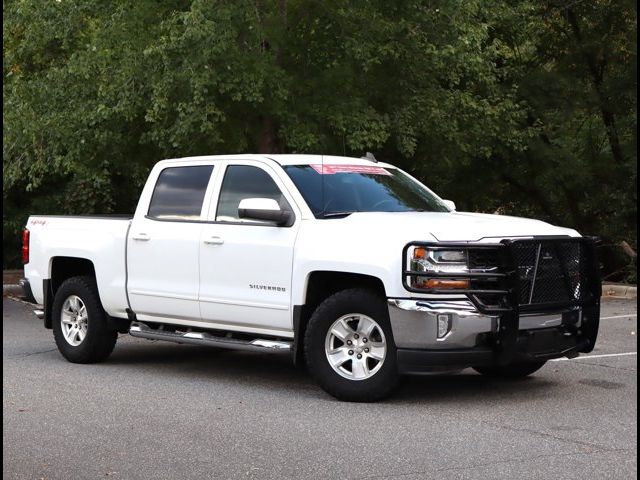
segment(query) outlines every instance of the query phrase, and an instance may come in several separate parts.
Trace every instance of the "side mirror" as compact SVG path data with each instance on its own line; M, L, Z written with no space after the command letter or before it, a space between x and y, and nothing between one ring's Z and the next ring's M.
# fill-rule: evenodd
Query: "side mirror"
M263 221L275 222L279 226L290 226L293 216L292 211L286 211L281 209L277 201L273 199L263 198L248 198L240 201L238 208L238 218Z
M455 211L456 211L456 206L454 201L444 199L443 202L450 210Z

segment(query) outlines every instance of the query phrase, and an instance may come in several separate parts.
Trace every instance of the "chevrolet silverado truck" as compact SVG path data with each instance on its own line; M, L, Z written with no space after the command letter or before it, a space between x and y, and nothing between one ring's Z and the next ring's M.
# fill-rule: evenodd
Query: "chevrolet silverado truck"
M369 155L360 159L314 155L228 155L162 160L151 170L133 217L31 216L23 233L24 297L42 306L35 312L52 332L60 353L72 363L100 362L112 354L119 332L142 338L291 355L293 362L306 365L321 387L333 396L348 401L374 401L391 393L400 375L462 370L468 366L485 375L516 378L532 374L552 358L577 356L594 348L599 324L600 281L593 239L580 236L576 231L535 220L498 215L460 212L410 175Z

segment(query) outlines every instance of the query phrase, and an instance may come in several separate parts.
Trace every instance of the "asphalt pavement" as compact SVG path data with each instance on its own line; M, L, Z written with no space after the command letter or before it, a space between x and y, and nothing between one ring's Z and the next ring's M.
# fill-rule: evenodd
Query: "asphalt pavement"
M323 392L303 369L295 369L284 356L220 350L150 341L121 335L112 356L103 364L77 365L66 362L56 350L51 331L45 329L27 305L5 298L3 302L3 479L264 479L268 478L355 479L465 479L488 478L627 479L637 477L637 321L635 301L604 300L599 341L593 353L579 359L549 362L530 379L515 381L490 380L468 369L457 375L406 378L393 398L376 404L341 403Z

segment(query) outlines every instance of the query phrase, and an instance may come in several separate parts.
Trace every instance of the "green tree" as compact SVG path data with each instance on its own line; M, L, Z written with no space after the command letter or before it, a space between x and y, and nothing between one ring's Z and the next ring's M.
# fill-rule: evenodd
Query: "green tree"
M628 0L560 3L525 1L342 1L263 0L234 2L194 0L116 2L47 2L15 0L4 2L4 104L3 181L4 265L15 261L17 233L29 213L131 212L149 167L161 158L202 154L246 152L305 152L358 155L368 150L411 171L443 195L454 198L462 208L537 216L603 236L613 243L625 239L635 246L635 31L636 5Z

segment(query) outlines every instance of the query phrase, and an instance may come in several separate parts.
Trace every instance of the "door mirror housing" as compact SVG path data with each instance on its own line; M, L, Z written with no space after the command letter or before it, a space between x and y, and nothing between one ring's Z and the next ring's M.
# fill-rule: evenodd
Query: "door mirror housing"
M454 201L444 199L443 202L444 203L446 207L453 211L456 211L456 205Z
M286 210L282 210L276 200L267 198L248 198L240 201L238 208L238 217L244 219L273 222L279 226L290 226L293 222L293 212Z

